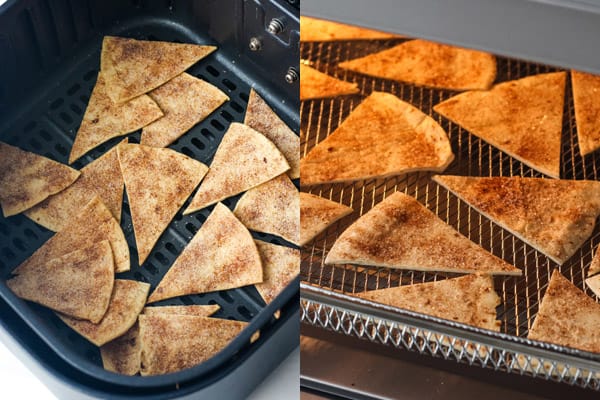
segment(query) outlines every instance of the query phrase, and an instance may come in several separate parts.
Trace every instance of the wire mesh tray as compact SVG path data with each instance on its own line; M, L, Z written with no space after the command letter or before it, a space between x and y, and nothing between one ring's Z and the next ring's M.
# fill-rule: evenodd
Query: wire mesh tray
M600 241L600 229L596 229L571 259L561 266L486 218L430 179L431 173L419 172L383 179L311 186L303 190L352 207L354 212L335 223L302 250L301 275L301 314L302 322L373 341L440 357L496 369L529 374L600 390L600 359L599 355L556 346L541 346L541 352L531 353L535 342L525 339L533 322L553 269L558 268L570 280L594 299L599 300L583 283L595 248ZM390 194L397 191L411 195L455 229L488 251L523 270L523 277L494 277L495 287L502 301L496 311L501 324L501 334L461 325L459 329L449 330L445 321L388 307L385 315L379 315L380 305L345 295L364 291L432 281L457 275L445 273L418 272L349 265L324 265L325 257L338 236L353 222ZM443 174L478 176L509 176L544 177L540 174L435 113L432 106L455 95L453 91L427 88L365 76L338 68L337 63L388 48L403 40L395 39L382 41L303 43L301 47L301 61L338 78L357 83L361 91L357 95L302 102L300 111L302 132L301 151L303 156L333 131L372 90L389 92L412 104L435 119L448 134L456 158ZM562 137L561 174L562 179L596 179L600 161L596 152L582 159L578 147L571 84L567 78ZM498 56L496 83L561 69ZM437 321L425 329L424 321ZM407 315L420 315L407 321ZM518 342L518 348L509 347Z

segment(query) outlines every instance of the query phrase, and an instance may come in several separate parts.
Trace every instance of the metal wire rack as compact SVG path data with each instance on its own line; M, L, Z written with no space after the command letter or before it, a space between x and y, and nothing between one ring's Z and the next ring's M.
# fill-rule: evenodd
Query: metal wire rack
M323 327L342 333L459 361L474 363L473 354L482 354L467 351L470 346L486 346L485 341L472 343L434 330L427 333L418 323L413 326L399 324L391 320L386 324L369 313L365 314L327 304L327 293L352 293L443 279L453 275L445 273L427 273L348 265L324 265L325 257L338 236L353 222L390 194L398 190L413 196L447 223L488 251L523 270L523 277L495 277L495 287L502 300L497 312L502 334L525 339L533 322L553 269L558 268L570 280L589 295L598 300L583 282L595 248L600 242L600 229L595 229L592 235L568 262L560 266L474 210L446 190L430 180L431 174L420 172L378 180L357 181L353 183L320 185L302 188L309 192L352 207L354 212L333 225L302 250L301 277L303 283L302 322ZM302 62L338 78L357 83L361 91L358 95L308 101L301 104L301 151L303 155L328 136L368 94L374 91L387 91L412 104L435 119L448 134L456 158L444 174L479 176L515 176L540 177L544 175L528 167L435 113L432 106L453 96L457 92L427 88L365 76L338 68L337 63L379 51L399 43L402 39L393 40L302 43L301 48ZM562 377L559 381L600 389L599 375L600 363L587 370L568 366L559 358L551 361L547 354L536 361L515 352L508 356L501 343L485 349L485 356L476 363L482 366L548 377ZM597 179L600 157L595 153L582 158L579 152L570 79L567 80L562 136L561 179ZM561 70L554 67L508 58L497 57L497 83L536 74ZM371 335L357 327L372 323L390 326L385 336ZM313 286L324 290L323 302L307 299L306 290ZM449 339L452 343L450 353L438 352ZM412 339L403 341L407 331ZM349 319L349 327L339 321ZM425 344L419 348L417 337ZM585 375L590 379L579 379Z

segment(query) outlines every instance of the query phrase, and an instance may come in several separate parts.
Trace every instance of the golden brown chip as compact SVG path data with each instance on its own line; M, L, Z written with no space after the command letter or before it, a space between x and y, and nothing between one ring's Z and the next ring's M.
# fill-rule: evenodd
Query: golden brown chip
M267 304L274 300L279 293L299 274L300 256L299 250L293 249L288 247L271 244L263 241L255 240L260 255L263 267L263 282L255 285L258 291Z
M95 324L87 321L76 319L63 315L57 314L66 324L88 340L97 346L101 346L126 333L135 323L144 306L149 291L150 285L146 283L136 281L128 280L115 279L114 286L108 309L106 313L99 323Z
M272 141L285 157L291 169L286 173L292 179L300 178L300 171L299 167L300 159L300 139L279 117L257 93L254 89L251 89L244 121L246 125L265 135L268 139Z
M0 204L4 216L6 217L18 214L34 206L53 194L57 193L71 185L80 175L79 171L45 157L25 151L0 141Z
M107 93L114 103L121 103L137 97L158 87L180 74L198 61L216 50L216 47L191 44L185 44L155 41L145 41L119 37L105 36L103 42L101 60L101 69L105 77L107 88Z
M275 178L247 191L239 200L234 211L235 216L250 230L277 235L294 244L298 244L300 232L299 221L300 213L299 206L299 192L285 173Z
M219 202L210 215L181 254L170 268L148 300L149 303L178 296L195 293L202 293L228 289L255 284L263 281L263 275L260 257L256 246L249 232L227 207Z
M571 79L577 129L578 142L581 155L584 156L591 153L600 148L600 117L600 104L598 101L598 95L600 92L600 76L572 70L571 73Z
M355 264L424 271L438 271L462 273L480 272L488 274L511 275L522 275L520 270L496 257L462 235L444 222L412 197L399 192L395 192L366 213L342 233L331 248L325 260L326 264Z
M303 246L309 242L335 222L343 217L352 213L353 209L342 204L328 200L318 196L300 191L300 240L299 245Z
M300 64L300 101L323 98L334 97L359 93L359 89L356 83L346 82L333 77L319 71L304 64Z
M46 228L56 232L64 228L70 217L76 214L79 208L90 201L97 195L111 212L116 221L120 223L124 184L120 169L116 148L113 148L102 156L81 169L81 174L75 183L59 193L52 196L25 212L25 215Z
M223 138L218 148L204 180L184 214L188 214L259 185L287 171L289 166L285 158L272 142L263 135L248 126L238 123L232 123Z
M163 116L163 112L149 96L143 95L122 104L114 104L108 96L105 80L105 75L101 72L98 76L96 84L93 90L82 121L71 150L68 163L72 163L94 148L110 139L128 134L141 128L155 120Z
M367 39L371 40L382 39L401 38L404 36L366 28L325 20L303 16L300 16L300 27L301 25L300 39L302 42L321 41L355 40L360 39Z
M171 149L157 148L134 144L120 144L118 148L118 155L128 197L137 246L139 263L141 266L150 253L155 244L174 216L202 179L208 169L204 164Z
M246 322L219 319L185 315L140 315L139 320L140 325L141 357L141 376L164 374L192 367L212 357L224 348L247 326Z
M585 282L586 286L598 297L600 297L600 275L596 275L594 276L586 279Z
M365 293L355 293L356 296L376 302L470 325L500 332L500 321L496 320L496 308L500 303L500 299L494 289L492 277L476 274L455 278L440 281L416 284L364 292Z
M454 158L447 134L435 120L411 105L388 93L380 92L373 92L341 123L337 129L324 140L317 144L301 161L301 185L308 185L386 177L416 171L443 171Z
M164 116L143 128L140 144L155 147L165 147L171 144L198 123L205 119L226 101L230 100L228 96L216 87L211 84L186 73L182 73L147 94L156 102L164 113Z
M145 307L142 313L146 315L171 314L184 315L190 315L207 317L215 313L220 309L219 305L214 304L212 305L195 305L155 306Z
M75 216L71 218L62 230L53 236L12 272L16 274L20 273L21 269L28 269L69 253L76 249L81 249L103 240L108 240L111 245L115 267L115 272L121 272L128 271L130 267L129 250L126 240L120 226L100 199L96 196Z
M596 274L600 272L600 255L599 248L597 247L594 255L589 267L587 274L587 276L591 276Z
M19 268L18 275L6 282L8 287L19 297L38 303L67 315L97 323L101 320L107 310L113 287L114 279L114 269L113 256L110 244L106 239L90 246L76 250L61 257L46 261L39 264L30 264L26 267Z

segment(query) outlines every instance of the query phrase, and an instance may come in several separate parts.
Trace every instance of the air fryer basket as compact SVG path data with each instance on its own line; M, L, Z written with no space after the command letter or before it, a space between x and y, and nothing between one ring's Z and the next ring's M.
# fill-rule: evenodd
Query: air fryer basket
M303 189L326 198L351 206L356 212L337 222L302 250L301 275L301 319L304 323L398 348L498 370L530 375L600 390L600 355L527 340L526 336L533 322L553 269L560 267L545 256L486 218L430 179L432 174L420 172L385 179L360 181L353 183L310 186ZM495 277L495 287L502 300L497 313L502 326L500 334L353 298L347 294L435 280L454 275L442 273L427 273L348 265L324 265L325 257L338 236L355 220L396 190L413 196L447 223L490 252L523 270L523 277ZM300 115L302 130L301 151L303 155L330 134L371 91L384 91L392 93L430 115L447 131L456 158L444 174L479 176L515 176L538 177L544 176L505 154L434 112L433 106L457 93L451 91L425 88L366 76L337 68L339 62L369 54L400 43L403 38L383 41L319 42L301 44L301 61L329 74L358 84L362 92L358 95L302 102ZM561 177L565 179L598 179L600 160L596 152L582 159L578 148L571 86L568 78L563 123ZM596 245L600 242L600 229L595 229L592 236L559 270L581 289ZM561 69L498 56L498 82ZM595 298L589 289L585 288L587 294Z
M0 140L65 163L97 76L102 38L107 34L143 39L218 45L218 50L192 67L188 72L217 86L232 99L170 147L209 165L221 139L230 123L243 120L250 88L254 87L258 92L294 130L298 131L297 101L298 82L286 82L285 76L290 68L298 69L298 9L283 1L265 0L245 1L241 0L147 1L9 0L0 10ZM269 339L283 322L296 314L297 307L288 306L297 299L298 281L293 281L274 302L266 306L253 286L205 294L192 295L164 301L158 304L217 304L222 308L214 316L250 322L249 327L222 352L199 366L170 375L151 377L125 377L103 370L98 349L62 323L54 313L45 308L16 298L4 283L12 270L51 237L52 233L20 215L9 218L0 218L0 296L49 347L71 367L89 378L116 386L143 389L176 386L203 376L215 376L215 371L226 373L257 349L268 344ZM125 197L121 224L129 244L131 256L131 270L116 277L150 282L153 289L211 212L212 207L185 217L180 210L143 265L139 267L127 198ZM73 165L80 168L115 145L122 138L116 138L94 150ZM281 33L271 34L266 29L271 19L276 17L283 21L284 28ZM258 37L263 44L260 51L253 52L247 47L251 37ZM254 234L255 238L280 244L287 244L273 235ZM255 331L261 331L261 338L251 345L250 338ZM224 201L229 208L235 207L238 196ZM139 132L129 136L132 141L139 142ZM279 321L272 316L279 309L283 310ZM277 349L272 349L271 356L283 358Z

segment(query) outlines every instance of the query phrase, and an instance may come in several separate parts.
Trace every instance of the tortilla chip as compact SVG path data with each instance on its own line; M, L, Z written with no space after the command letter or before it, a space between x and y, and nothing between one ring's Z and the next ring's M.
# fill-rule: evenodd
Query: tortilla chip
M356 59L340 63L338 67L380 78L401 81L423 86L454 90L467 90L488 89L494 81L496 76L496 61L494 56L488 53L416 39L404 42L394 47Z
M40 304L70 316L98 323L107 311L114 283L114 269L113 256L110 244L106 239L90 246L68 253L61 257L38 264L30 264L25 268L20 268L17 276L7 281L7 285L17 296Z
M456 176L434 176L433 180L453 193L488 218L561 265L569 259L593 232L596 219L600 214L600 182L580 180L561 180L534 178L506 177L481 178Z
M325 260L325 264L343 264L347 263L424 271L438 271L460 273L474 273L478 272L496 275L522 275L520 270L491 254L452 228L412 197L400 192L395 192L362 216L341 234L332 247Z
M383 32L376 30L325 20L303 16L300 16L300 39L302 42L325 41L360 40L358 39L373 40L382 39L401 38L405 36Z
M113 148L102 156L81 169L81 175L77 181L66 189L57 194L50 197L41 203L26 211L25 215L37 223L55 232L62 230L72 215L75 215L82 204L87 204L97 195L111 212L116 221L120 223L124 184L120 169L116 148Z
M411 105L388 93L373 92L340 124L336 130L312 149L301 161L301 185L308 185L387 177L417 171L443 171L453 160L454 156L446 133L436 121Z
M207 46L156 41L144 41L127 38L104 36L101 58L101 66L107 85L107 93L114 103L121 103L137 97L158 87L175 77L217 49L213 46Z
M294 244L299 244L299 216L299 192L285 173L275 178L247 191L239 200L234 211L235 216L250 230L277 235Z
M165 314L188 315L207 317L217 312L220 308L220 306L216 304L210 305L185 305L165 306L145 307L142 313L145 315L160 315Z
M600 297L600 275L596 275L585 280L586 286L598 297Z
M210 169L196 194L184 214L189 214L196 211L257 186L287 171L289 166L284 157L272 142L263 135L245 125L238 123L231 123L218 148L211 164Z
M165 299L189 294L210 292L246 286L262 282L263 276L261 261L257 248L249 232L227 207L219 202L210 215L168 271L147 301L150 303Z
M555 269L541 303L536 317L532 326L529 330L528 339L538 340L591 352L600 352L600 305L564 277Z
M141 356L141 375L145 376L169 373L192 367L212 357L228 345L247 326L245 322L185 315L141 315L139 319L140 327L140 339L142 347Z
M105 83L105 74L100 72L86 109L82 122L78 131L69 156L69 165L91 150L110 139L136 131L163 116L163 113L156 103L148 96L144 95L122 104L114 104L108 96L108 89Z
M501 303L500 298L495 291L492 277L478 274L473 274L460 277L433 282L423 283L370 291L353 294L358 297L380 303L478 327L495 331L500 331L500 321L496 320L496 307Z
M229 99L227 95L211 84L186 73L182 73L147 94L156 102L164 113L163 117L144 127L142 131L140 144L155 147L167 147L198 123L202 121Z
M600 104L597 99L600 92L600 76L597 75L571 70L571 79L577 129L578 142L581 155L584 156L591 153L600 148L600 117Z
M63 229L54 235L27 259L14 270L12 274L19 274L21 270L26 270L37 265L42 265L48 261L72 252L73 250L85 248L103 240L108 240L111 245L116 273L128 271L130 267L129 250L126 239L120 226L98 196L84 206L80 213L70 219Z
M291 169L287 173L292 180L300 177L300 139L279 117L257 93L254 89L251 89L245 116L244 123L248 126L265 135L268 139L272 141L285 157Z
M433 110L440 114L514 158L535 169L549 176L556 178L560 177L561 138L566 72L541 74L498 84L488 91L472 91L460 94L436 105Z
M122 335L128 331L135 323L144 306L149 291L150 285L146 283L130 280L115 279L114 286L108 309L106 313L99 323L95 324L88 321L80 320L59 314L58 315L66 324L88 340L97 346L101 346Z
M57 193L73 184L79 176L80 172L60 163L39 155L25 151L0 141L0 204L4 217L18 214L34 206L53 194Z
M591 276L596 274L600 272L600 257L599 248L597 247L594 255L590 264L587 274L587 276Z
M300 66L300 101L323 98L334 97L359 93L360 91L356 83L347 82L328 75L301 63Z
M123 144L118 146L118 155L128 197L138 252L139 264L143 264L161 235L177 212L200 182L208 169L204 164L171 149L157 148L134 144Z
M280 292L282 292L299 273L300 258L300 254L299 250L294 249L257 240L255 240L260 255L263 267L263 282L255 285L259 293L267 304L274 300Z
M309 242L335 222L344 217L352 213L353 209L342 204L328 200L318 196L300 191L300 241L298 245L303 246Z

